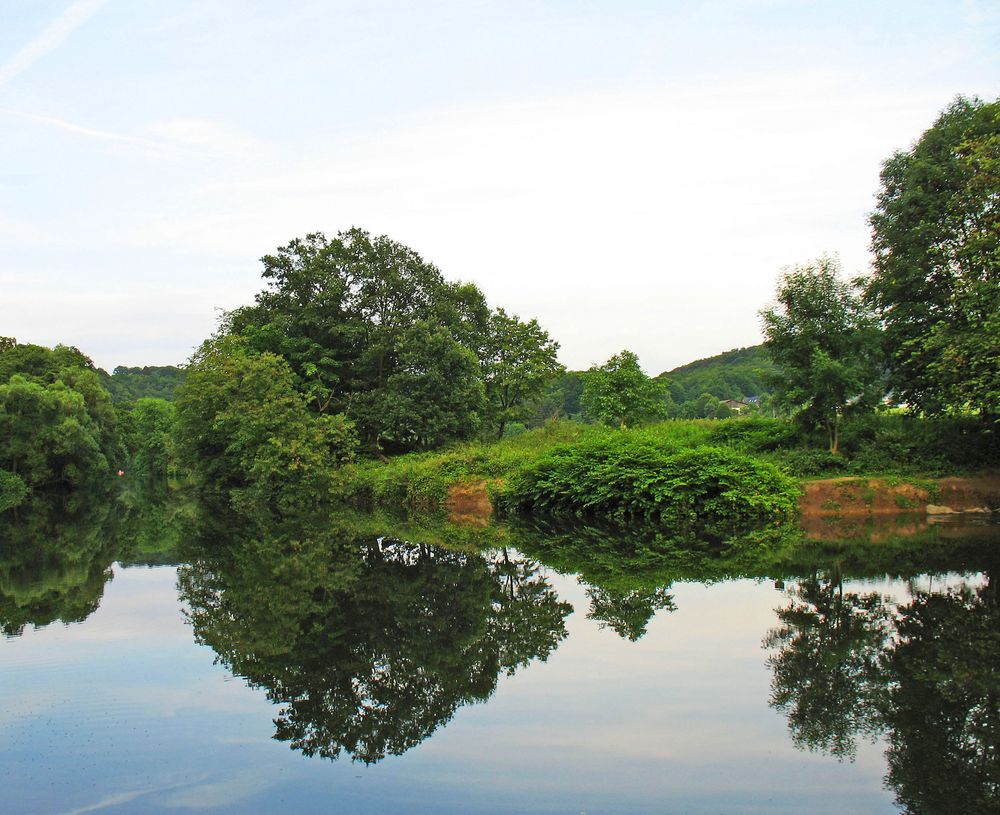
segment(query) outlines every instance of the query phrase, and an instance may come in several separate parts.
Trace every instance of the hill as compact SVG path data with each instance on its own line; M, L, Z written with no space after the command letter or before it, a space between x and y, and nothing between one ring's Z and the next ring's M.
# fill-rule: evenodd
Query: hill
M177 387L184 381L185 369L175 366L155 366L131 367L117 366L112 374L99 370L102 383L110 393L114 402L131 402L143 397L158 398L172 401Z
M678 405L696 401L704 394L710 394L720 400L741 400L769 395L773 390L768 379L776 370L763 344L751 347L734 349L708 358L698 360L660 374L657 378L667 381L672 400Z

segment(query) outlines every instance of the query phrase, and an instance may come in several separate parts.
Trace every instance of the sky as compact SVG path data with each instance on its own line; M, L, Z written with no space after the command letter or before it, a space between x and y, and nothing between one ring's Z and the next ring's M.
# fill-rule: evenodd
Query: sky
M424 0L418 3L383 0L171 0L0 0L0 334L43 345L75 344L102 367L181 364L214 329L221 312L249 302L262 287L259 257L303 234L360 227L410 245L449 279L475 282L493 305L539 321L561 345L561 362L582 370L628 347L650 374L761 340L759 310L771 304L782 268L836 253L847 277L867 272L870 214L883 160L912 144L957 94L995 99L1000 87L1000 4L983 1L639 0Z

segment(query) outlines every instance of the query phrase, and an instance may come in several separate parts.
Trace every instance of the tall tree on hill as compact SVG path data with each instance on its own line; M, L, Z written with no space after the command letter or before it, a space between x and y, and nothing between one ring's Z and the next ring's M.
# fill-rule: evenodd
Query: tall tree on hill
M847 411L869 409L882 397L882 366L881 339L877 324L852 285L840 280L838 261L823 257L811 265L792 267L784 272L777 291L778 306L761 312L767 347L779 369L777 396L806 428L823 427L827 432L830 453L837 453L841 420Z
M958 97L908 151L900 151L884 163L877 206L871 217L874 270L865 293L884 323L892 364L891 387L900 399L928 414L973 410L991 422L1000 421L1000 100L989 103Z

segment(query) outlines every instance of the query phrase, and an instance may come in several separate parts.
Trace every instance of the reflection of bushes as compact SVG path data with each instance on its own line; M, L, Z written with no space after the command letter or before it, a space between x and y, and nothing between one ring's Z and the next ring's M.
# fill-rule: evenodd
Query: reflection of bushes
M0 469L0 513L18 506L27 496L28 491L26 485L22 479L13 473Z
M83 621L98 608L106 584L112 578L111 562L125 558L161 559L165 549L178 547L184 518L189 511L187 505L173 501L163 492L150 494L129 490L113 501L100 491L47 492L35 489L27 501L5 516L0 526L0 628L8 635L20 633L26 625L43 626L57 621L65 623Z

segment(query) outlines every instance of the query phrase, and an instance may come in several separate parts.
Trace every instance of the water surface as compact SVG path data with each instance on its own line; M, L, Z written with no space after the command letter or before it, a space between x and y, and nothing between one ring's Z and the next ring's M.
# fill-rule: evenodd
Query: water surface
M677 541L588 530L533 529L481 535L488 548L476 549L468 532L458 548L340 528L336 521L237 534L211 530L174 565L147 565L164 557L110 563L116 547L107 523L55 514L60 524L35 522L22 537L7 529L0 584L4 631L0 676L7 700L0 717L0 810L20 813L223 812L801 813L970 811L997 802L997 597L990 578L1000 543L995 527L929 529L921 538L873 543L771 540L765 557L758 541L679 550Z

